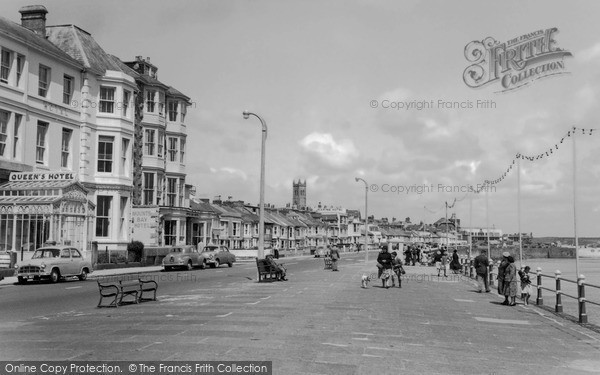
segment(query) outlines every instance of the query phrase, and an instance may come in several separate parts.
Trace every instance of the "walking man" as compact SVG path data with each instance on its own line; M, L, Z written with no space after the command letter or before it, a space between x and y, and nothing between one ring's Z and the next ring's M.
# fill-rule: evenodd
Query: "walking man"
M481 250L480 254L474 260L474 266L479 289L478 291L480 294L483 290L483 287L485 287L485 293L490 292L488 272L489 272L489 262L486 250Z

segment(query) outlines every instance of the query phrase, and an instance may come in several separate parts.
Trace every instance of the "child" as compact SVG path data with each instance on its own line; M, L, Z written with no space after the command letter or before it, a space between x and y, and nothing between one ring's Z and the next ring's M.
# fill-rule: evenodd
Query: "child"
M525 305L528 305L529 299L531 295L532 288L531 285L531 281L529 275L530 268L529 266L525 266L523 270L519 272L520 279L522 292L521 293L521 297L524 302Z

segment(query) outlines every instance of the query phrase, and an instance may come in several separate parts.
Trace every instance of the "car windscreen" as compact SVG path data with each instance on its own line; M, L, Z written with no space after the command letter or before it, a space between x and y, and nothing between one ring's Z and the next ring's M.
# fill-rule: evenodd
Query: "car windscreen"
M60 253L60 249L47 249L43 250L37 250L32 257L32 259L50 258L59 257Z

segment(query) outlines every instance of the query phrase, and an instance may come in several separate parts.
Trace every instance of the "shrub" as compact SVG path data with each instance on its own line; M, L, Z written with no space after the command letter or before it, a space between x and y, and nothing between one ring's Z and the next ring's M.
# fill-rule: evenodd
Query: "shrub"
M140 262L142 258L144 246L142 242L138 241L132 241L127 245L128 259L133 262Z

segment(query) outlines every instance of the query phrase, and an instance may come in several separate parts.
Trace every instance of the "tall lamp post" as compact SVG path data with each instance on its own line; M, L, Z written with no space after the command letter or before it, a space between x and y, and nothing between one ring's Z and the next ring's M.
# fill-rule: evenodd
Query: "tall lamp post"
M265 174L265 146L267 135L267 126L265 122L261 117L254 113L248 111L244 111L243 114L244 119L248 119L250 115L258 118L261 123L262 127L261 159L260 191L259 216L259 238L258 251L257 255L258 259L264 259L264 196Z
M365 238L364 242L365 252L365 263L369 262L368 261L368 194L369 188L368 184L364 179L356 177L355 180L356 182L361 181L365 184Z

